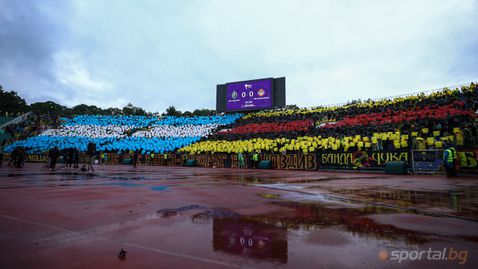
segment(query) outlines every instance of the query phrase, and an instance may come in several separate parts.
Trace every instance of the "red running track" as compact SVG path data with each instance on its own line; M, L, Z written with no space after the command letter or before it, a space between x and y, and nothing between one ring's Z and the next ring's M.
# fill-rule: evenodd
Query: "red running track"
M0 268L477 268L477 194L478 180L469 178L448 179L443 177L405 176L389 176L380 174L332 173L325 172L158 167L98 166L95 174L66 170L50 172L33 163L22 169L0 167ZM466 259L441 261L397 261L383 258L393 250L425 250L447 248L469 252ZM127 251L125 260L116 257L122 247Z

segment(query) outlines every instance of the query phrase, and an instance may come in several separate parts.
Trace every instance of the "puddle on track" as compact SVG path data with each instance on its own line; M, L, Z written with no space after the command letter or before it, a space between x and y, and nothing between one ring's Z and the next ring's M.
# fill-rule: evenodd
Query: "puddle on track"
M326 196L306 195L324 199L324 202L288 202L288 194L260 193L268 191L263 189L257 192L266 202L281 208L281 210L255 215L246 215L224 208L209 208L203 205L191 204L175 208L153 209L150 215L136 219L130 224L139 235L149 226L153 232L144 238L152 238L150 242L159 242L161 248L167 245L161 241L171 239L170 246L176 244L178 252L187 252L188 247L199 249L207 254L213 253L226 260L239 259L238 264L253 268L271 267L306 268L401 268L404 264L380 261L377 256L380 249L395 250L399 249L414 250L426 250L430 247L436 248L451 247L455 249L478 249L477 222L416 214L412 214L407 210L400 210L360 203L360 207L352 208L343 204L326 204ZM469 207L475 215L477 193L476 188L460 189L446 192L398 191L385 188L370 188L358 190L328 189L333 193L344 197L356 196L365 201L393 201L403 203L405 207L434 206L466 211ZM19 173L25 183L34 182L33 186L39 182L44 185L57 181L68 180L64 186L80 186L102 185L149 188L156 191L170 190L170 186L152 186L151 182L140 182L175 177L180 178L180 173L170 173L156 178L144 172L140 177L121 172L107 175L100 173L93 175L78 173ZM251 173L245 175L193 174L186 178L213 179L204 183L210 184L216 181L248 184L255 183L265 184L282 183L304 183L336 179L332 177L293 181L281 176L265 178L256 176ZM437 268L437 263L432 262L406 263L407 268ZM478 262L476 255L472 253L467 264L459 268L474 268ZM406 223L396 216L407 215ZM441 232L451 222L448 233ZM127 223L120 227L128 231ZM458 264L452 264L447 268L456 268Z
M403 214L403 211L375 206L370 206L359 208L332 208L315 203L303 203L279 201L273 201L272 204L282 207L280 211L265 214L251 215L242 215L224 208L208 208L198 205L192 205L174 209L162 209L157 212L161 218L175 217L177 221L191 219L191 222L184 222L179 226L183 229L190 230L194 238L194 225L209 225L212 232L211 245L211 251L259 262L265 262L273 264L297 264L305 254L313 249L323 251L337 247L334 259L343 259L347 260L362 259L363 251L371 253L373 260L370 268L387 266L376 257L380 249L422 249L427 250L429 246L437 245L462 249L466 246L478 246L478 236L463 235L458 231L452 235L420 230L401 228L393 224L384 224L375 220L373 216L391 216ZM353 253L361 253L358 258L353 254L348 257L342 257L342 247L347 250L351 249ZM432 218L431 226L443 218L414 215L419 222L423 218ZM311 263L300 268L317 268ZM309 260L319 258L313 255L305 257ZM478 224L472 223L476 229ZM320 259L328 259L321 255ZM474 256L473 261L477 262Z
M186 211L200 209L204 209L207 207L200 205L187 205L189 206L185 206L178 208L168 208L159 210L155 213L157 213L157 217L164 218L173 217L171 216L176 216Z
M458 216L467 217L478 220L478 187L457 188L446 191L431 191L409 190L399 190L379 187L381 188L349 189L338 189L330 188L328 190L335 194L347 197L357 198L369 202L386 203L396 205L402 208L413 209L430 209L443 211L445 213L450 213Z
M169 186L154 186L150 188L152 189L150 190L157 191L164 191L169 189Z

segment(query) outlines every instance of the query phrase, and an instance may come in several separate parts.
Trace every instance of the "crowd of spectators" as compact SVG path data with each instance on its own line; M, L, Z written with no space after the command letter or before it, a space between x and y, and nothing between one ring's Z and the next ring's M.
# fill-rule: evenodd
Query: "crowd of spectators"
M218 135L235 134L246 134L253 133L251 134L262 133L278 133L294 131L300 132L307 131L313 126L313 120L309 119L304 119L306 120L286 121L275 122L261 123L251 123L243 125L237 126L231 129L227 129L218 133Z
M422 108L411 108L406 110L390 111L366 114L360 114L352 117L346 116L341 120L332 124L327 123L322 128L349 126L354 126L361 125L361 126L373 124L380 125L387 123L391 123L395 125L401 124L405 122L412 122L423 119L442 120L457 116L474 116L474 111L467 109L468 110L463 109L465 103L463 102L455 101L454 103L439 107L435 106L431 107L427 106Z
M205 152L252 152L257 150L275 152L314 152L326 150L341 151L347 151L360 149L383 150L427 149L443 148L448 145L467 146L478 146L478 91L477 84L473 84L452 90L446 88L428 95L422 93L405 97L374 101L356 102L342 106L326 107L310 109L290 109L260 112L248 114L233 124L200 142L181 149L182 152L194 153ZM307 128L298 128L282 129L278 128L282 123L305 122L314 122Z
M61 127L58 129L50 129L39 135L42 136L56 136L75 137L79 136L92 138L109 137L123 137L127 136L127 132L133 129L135 126L119 125L108 125L104 126L92 125L66 125Z
M4 134L8 134L9 138L0 143L0 147L13 143L16 141L22 140L39 134L50 128L54 128L58 126L60 122L59 117L31 112L25 115L25 119L20 122L12 124L8 124L4 129L0 130L0 132Z
M43 154L56 146L61 150L71 148L75 148L82 152L86 152L90 142L96 144L99 151L105 148L105 145L112 143L119 138L112 137L94 138L82 136L38 136L30 137L24 140L20 140L13 143L5 147L5 152L12 152L15 148L20 147L27 149L27 153L32 154Z
M158 153L162 154L170 152L173 152L178 149L196 142L200 140L200 137L184 137L164 138L154 137L150 138L142 137L128 137L120 139L116 139L110 143L101 146L97 149L101 151L110 152L125 153L131 151L137 151L142 154Z
M157 117L148 116L144 116L130 115L132 116L124 115L112 116L90 115L78 115L70 119L68 118L61 118L64 126L78 126L82 125L101 126L122 126L141 127L145 127L159 120Z
M246 115L241 119L249 121L261 122L271 120L275 120L276 117L289 120L292 118L298 119L311 118L318 120L322 118L331 119L340 119L346 116L355 116L361 114L366 114L390 111L404 110L411 108L420 108L430 105L443 106L456 101L461 101L465 102L465 109L470 109L474 111L478 110L478 100L477 85L472 82L469 86L465 86L451 90L447 88L427 94L423 93L415 94L404 97L391 98L378 100L354 101L348 104L337 106L311 108L289 109L283 109L271 111L263 111Z
M187 124L185 125L181 125L177 126L171 125L161 125L153 127L147 130L135 132L132 136L135 137L144 137L148 138L159 137L204 137L208 136L213 133L213 132L218 126L217 124L213 124L195 125Z
M76 148L81 151L86 151L88 143L95 143L98 151L115 152L126 152L133 150L142 153L160 153L180 151L186 153L214 153L219 152L230 153L263 151L270 152L304 152L370 150L375 151L443 148L448 145L465 146L478 146L478 85L473 84L455 89L445 89L428 94L424 93L390 99L359 101L340 106L322 107L307 109L288 109L258 112L245 115L239 114L188 117L172 116L159 117L145 116L102 116L80 115L70 119L62 118L60 125L58 119L43 119L38 115L31 121L8 127L8 131L14 134L15 142L6 147L5 151L10 152L17 147L24 147L28 153L44 152L57 145L60 150L71 148ZM45 131L43 126L49 126L50 130Z
M231 124L243 116L242 114L238 113L234 113L232 114L219 115L211 116L201 116L189 117L167 116L163 117L160 121L156 122L155 125L202 125L211 124L226 125Z
M95 144L98 151L107 152L121 152L138 151L143 154L172 152L177 149L198 141L203 137L210 135L218 126L232 123L243 115L239 114L227 114L229 115L184 117L166 117L134 116L100 116L82 115L71 118L61 118L61 126L47 130L37 136L31 136L19 140L5 147L5 152L12 152L16 147L25 148L27 153L42 154L57 146L60 151L72 148L83 152L87 152L89 143Z

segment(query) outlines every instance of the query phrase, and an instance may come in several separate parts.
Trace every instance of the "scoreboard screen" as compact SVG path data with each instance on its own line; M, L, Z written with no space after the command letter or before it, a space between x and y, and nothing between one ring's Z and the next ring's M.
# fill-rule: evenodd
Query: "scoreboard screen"
M265 79L227 83L226 86L226 111L233 111L254 110L265 109L273 107L273 78L269 78Z

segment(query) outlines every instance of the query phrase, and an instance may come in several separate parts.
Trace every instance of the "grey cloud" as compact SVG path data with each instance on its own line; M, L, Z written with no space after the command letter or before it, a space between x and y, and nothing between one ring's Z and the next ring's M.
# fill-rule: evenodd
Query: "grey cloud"
M386 96L452 84L476 78L478 38L473 34L478 25L476 18L477 1L450 0L445 2L431 1L366 1L356 5L338 1L148 1L132 4L128 1L0 1L0 84L7 88L15 88L30 101L52 99L68 105L85 103L103 106L123 106L130 102L152 111L162 111L171 104L182 110L193 110L197 108L213 108L215 103L215 85L229 81L275 76L286 76L288 81L287 98L290 102L305 106L344 102L351 99Z
M16 1L2 0L0 16L0 67L12 66L20 72L30 72L42 77L50 79L52 78L48 68L51 63L51 56L53 52L61 46L61 40L62 30L59 23L45 13L42 9L39 1ZM45 1L43 4L47 5L50 4Z

